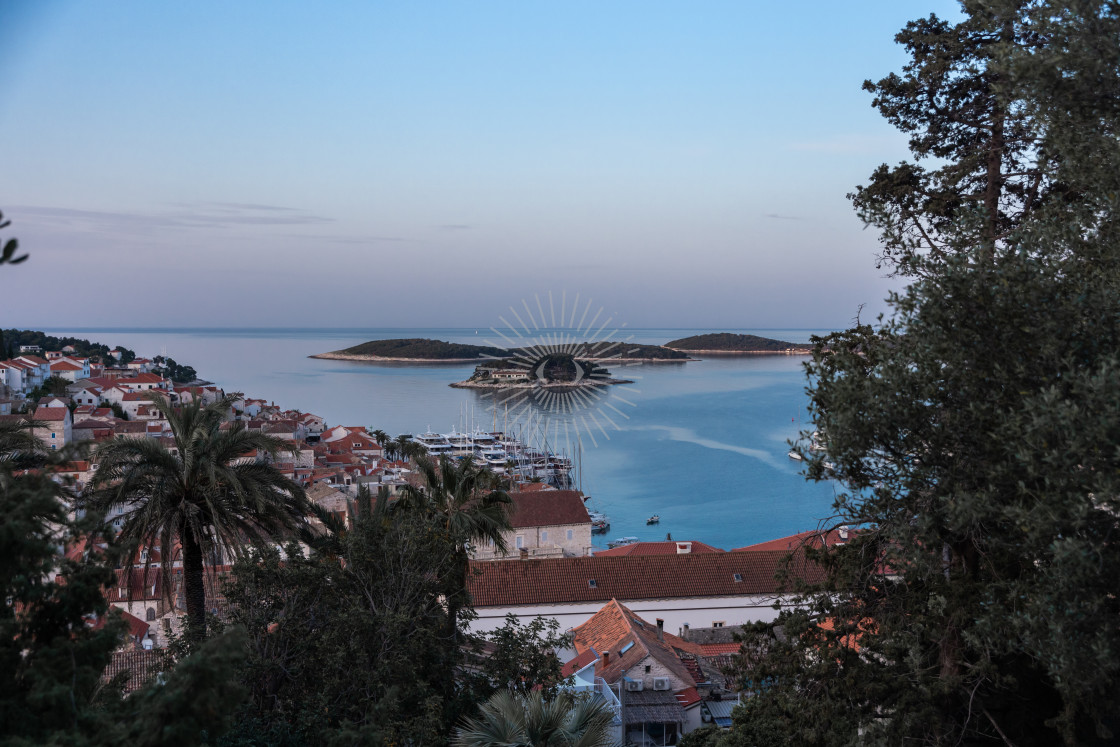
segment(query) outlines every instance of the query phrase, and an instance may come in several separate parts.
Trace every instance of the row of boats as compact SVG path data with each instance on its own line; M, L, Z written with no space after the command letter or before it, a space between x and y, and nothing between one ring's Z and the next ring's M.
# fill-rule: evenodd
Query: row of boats
M498 474L508 474L516 480L527 481L538 480L562 488L572 487L573 460L546 447L528 446L515 436L499 431L485 431L477 429L469 432L452 431L445 434L433 433L430 428L426 433L407 436L414 442L422 446L431 457L444 456L473 459L478 465L486 467ZM609 516L599 511L589 510L593 534L606 534L611 528ZM622 537L606 543L610 548L632 544L638 541L638 537ZM661 516L654 514L647 519L647 525L659 524Z
M526 481L539 480L562 488L571 487L573 463L569 457L555 453L548 449L528 446L514 436L501 432L489 432L478 430L471 432L459 432L454 430L447 434L437 434L429 430L425 433L409 437L412 441L423 446L429 455L435 457L444 456L472 458L478 465L486 467L498 474L508 474L516 479Z

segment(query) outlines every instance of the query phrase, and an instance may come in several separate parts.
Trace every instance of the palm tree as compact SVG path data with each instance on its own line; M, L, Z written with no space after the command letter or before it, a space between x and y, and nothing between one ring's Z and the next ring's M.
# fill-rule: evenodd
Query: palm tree
M0 467L16 470L39 465L47 454L47 450L41 440L34 435L34 428L44 424L34 420L13 418L0 421Z
M500 691L482 705L480 718L469 718L457 729L452 744L461 747L606 747L617 744L611 734L614 715L602 698L577 697L563 690L551 700L546 700L540 691L521 696L508 691Z
M405 435L401 434L396 438L394 450L399 459L411 456L410 449L414 446L418 446Z
M456 640L458 633L459 613L467 599L466 588L471 542L492 542L503 555L508 550L503 533L511 528L508 509L513 502L507 492L501 489L496 475L488 470L479 468L469 458L456 460L444 455L437 464L424 455L417 458L417 468L426 487L404 486L398 509L415 511L430 520L437 529L443 533L452 549L450 567L445 570L445 582L449 640Z
M390 440L390 436L383 430L379 429L371 430L371 435L373 436L376 443L383 449Z
M310 509L303 488L255 456L262 451L272 459L288 447L281 439L246 430L242 421L231 422L227 431L221 427L231 404L229 397L205 406L194 402L175 409L164 398L156 396L152 402L168 421L175 441L172 449L150 438L122 438L107 442L97 449L95 459L100 465L83 503L88 508L106 515L116 506L124 509L120 539L128 546L159 546L168 561L175 542L181 545L189 637L196 641L205 636L206 624L204 558L225 549L241 557L245 543L262 545L303 527ZM170 561L160 565L164 591L170 595L171 583Z

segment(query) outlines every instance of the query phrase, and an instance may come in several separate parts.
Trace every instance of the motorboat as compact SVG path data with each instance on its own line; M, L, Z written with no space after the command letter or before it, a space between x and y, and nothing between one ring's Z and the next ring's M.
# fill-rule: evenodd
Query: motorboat
M615 539L608 542L607 545L609 549L626 546L637 543L639 541L637 537L633 536L628 536Z
M660 520L660 515L654 514L647 519L647 525L659 524Z
M593 534L603 534L609 531L611 525L608 517L603 513L596 511L588 511L591 522L591 530Z

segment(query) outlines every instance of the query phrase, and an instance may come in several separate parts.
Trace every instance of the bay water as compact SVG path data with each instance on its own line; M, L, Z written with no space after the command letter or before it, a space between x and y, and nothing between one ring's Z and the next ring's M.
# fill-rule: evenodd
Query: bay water
M834 486L804 480L800 463L788 458L789 440L808 427L804 355L756 355L731 357L705 357L685 363L658 363L609 368L613 376L634 382L611 387L596 428L588 419L550 413L550 447L567 452L579 465L578 480L593 507L609 515L613 529L598 541L630 535L643 540L698 540L727 550L814 528L831 514ZM44 331L128 347L142 357L169 356L226 389L323 416L329 424L379 428L393 435L470 428L534 429L533 421L512 423L509 413L484 392L447 386L470 376L474 364L386 364L313 359L309 355L346 348L369 340L416 337L475 344L503 344L490 330L355 328L319 329L107 328L103 329L53 329ZM709 330L667 329L630 329L620 336L633 343L658 344ZM805 342L823 330L752 330L732 330L794 342ZM645 520L657 513L661 523L649 527Z

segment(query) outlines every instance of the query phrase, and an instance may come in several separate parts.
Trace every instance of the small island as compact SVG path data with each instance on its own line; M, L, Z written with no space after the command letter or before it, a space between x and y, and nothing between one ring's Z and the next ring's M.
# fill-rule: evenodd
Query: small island
M683 363L694 359L689 355L808 354L813 349L810 345L787 342L752 335L728 333L710 333L674 340L661 346L608 340L589 342L504 348L494 346L465 344L422 338L374 340L340 350L313 355L309 358L382 363L452 364L506 361L521 361L522 366L541 359L544 354L569 357L584 362L627 364L650 363Z
M809 354L813 350L811 345L794 343L746 334L726 333L709 333L670 341L663 347L689 354L726 355L774 354Z
M370 341L341 350L311 355L310 358L372 362L435 363L458 363L475 362L481 359L515 359L533 360L540 357L542 350L531 346L507 349L491 346L464 344L421 338L407 338ZM560 346L546 346L551 349L559 347L584 361L630 363L684 362L690 360L686 353L659 346L607 340L595 342L573 343Z
M610 372L591 359L580 358L564 353L551 353L529 363L523 360L502 359L489 361L477 367L471 377L465 381L452 383L448 386L459 388L500 389L567 389L577 387L597 387L619 384L629 384L633 381L610 378Z
M369 362L454 363L475 362L481 359L511 357L511 353L498 347L453 343L444 341L421 338L407 338L370 341L341 350L308 356L319 359L365 361Z

